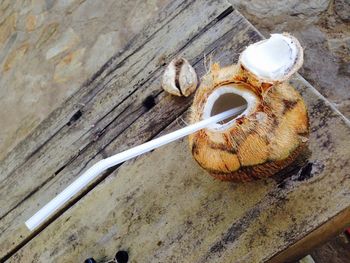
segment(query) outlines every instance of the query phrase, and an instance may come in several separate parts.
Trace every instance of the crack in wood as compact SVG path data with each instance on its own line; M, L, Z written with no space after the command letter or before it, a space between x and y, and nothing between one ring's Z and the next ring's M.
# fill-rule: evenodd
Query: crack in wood
M82 115L82 111L80 110L78 110L71 118L67 124L67 126L69 126L73 123L80 119L80 118Z

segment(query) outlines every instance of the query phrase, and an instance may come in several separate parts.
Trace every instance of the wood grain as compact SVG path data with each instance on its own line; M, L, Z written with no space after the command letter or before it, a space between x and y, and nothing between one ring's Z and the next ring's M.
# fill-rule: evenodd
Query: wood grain
M338 235L343 232L345 228L350 226L350 208L347 208L316 229L309 233L303 238L292 245L280 253L274 256L268 263L289 262L294 262L299 259L312 252L312 250L324 243L328 240ZM325 258L323 262L329 262Z
M79 100L80 109L76 112L80 112L81 116L78 120L66 122L64 127L31 156L27 162L19 167L0 183L0 218L12 210L21 202L58 174L60 170L72 159L79 155L79 150L83 149L91 141L91 137L95 137L102 131L104 127L123 111L122 107L115 108L121 103L154 73L161 68L161 57L171 57L187 45L218 16L226 9L228 5L219 3L207 7L197 1L192 8L187 8L166 26L159 30L157 34L147 41L143 47L138 50L118 67L114 71L112 75L117 76L105 84L106 80L102 80L102 87L97 93L89 94ZM57 111L66 116L70 116L71 105L65 105ZM203 10L203 16L200 21L189 14L190 10L197 12ZM185 34L182 29L185 25L187 29ZM177 39L169 39L169 35ZM101 120L102 124L97 125ZM113 110L113 114L108 114Z
M175 19L182 11L190 6L192 1L179 0L175 0L165 9L161 11L158 17L151 23L143 29L141 33L131 40L127 46L121 51L116 54L95 74L88 80L84 84L79 90L64 103L64 107L61 107L55 111L44 121L40 125L36 130L23 141L0 162L0 182L7 177L15 170L37 154L43 146L59 133L70 121L74 117L77 112L83 108L85 103L93 98L114 76L113 74L115 69L125 64L132 55L141 49L144 44L149 40L155 37L155 34L171 21Z
M0 183L0 217L4 216L26 198L31 195L59 173L62 168L73 159L93 140L100 136L108 125L120 114L124 111L128 104L123 102L154 74L161 69L165 58L170 58L190 43L218 16L228 8L228 4L219 2L215 5L207 6L197 1L191 8L187 8L161 29L139 49L110 74L116 76L110 80L103 80L98 92L93 89L93 93L81 98L79 102L82 106L78 111L82 116L78 119L74 118L65 122L59 133L52 137L22 165L13 172ZM71 108L71 103L65 103L57 112L63 112L64 116L72 116L71 112L66 112ZM189 15L190 10L197 12L204 10L200 21ZM185 33L181 32L184 25L188 26ZM173 35L176 40L170 39L168 35ZM56 123L60 118L51 121ZM125 107L119 107L121 103Z
M123 165L49 226L11 258L10 262L25 261L30 258L35 262L42 262L49 258L51 262L78 262L92 255L98 260L102 260L121 248L128 251L132 262L261 262L270 259L277 253L287 248L332 217L337 215L337 211L344 210L349 206L350 177L347 163L350 150L349 144L350 128L343 117L334 112L332 107L310 86L300 78L293 81L309 104L312 132L310 144L312 169L309 175L293 172L282 181L271 179L242 184L224 183L212 179L190 158L187 139L171 144ZM178 122L174 122L171 128L179 128ZM322 145L327 139L327 147Z
M22 223L90 165L100 159L148 140L160 134L182 126L181 119L185 119L191 99L175 98L162 92L160 85L160 79L164 65L176 55L182 55L189 59L201 77L206 71L203 61L204 54L212 54L212 60L225 65L235 63L244 46L261 39L261 35L237 12L225 2L195 1L176 1L158 18L161 26L155 23L146 29L145 33L134 40L123 54L118 54L72 98L52 115L27 141L29 146L20 146L1 163L0 204L2 218L0 222L0 255L3 260L15 253L8 261L13 262L81 262L90 255L100 260L113 256L118 249L128 250L132 262L259 262L269 260L350 206L350 169L349 165L350 147L350 126L348 121L338 112L311 86L298 75L292 82L304 97L310 112L311 133L310 144L311 157L309 161L312 168L310 174L297 167L281 173L280 177L244 184L225 183L213 180L192 160L186 139L178 141L108 171L102 178L107 177L102 181L98 180L91 185L89 190L81 193L79 202L72 203L59 213L51 224L31 235ZM154 104L143 105L144 100L154 99ZM37 141L38 147L31 140Z
M110 106L105 102L111 99L111 93L121 88L111 82L105 86L103 90L113 90L100 95L97 104L91 98L92 106L86 103L81 117L77 120L72 121L58 134L49 141L38 153L38 158L32 158L28 161L22 167L3 182L2 203L2 209L9 207L11 198L18 198L18 203L4 213L0 226L2 236L0 250L3 255L8 255L33 237L24 227L23 222L28 218L39 208L61 191L89 165L105 156L110 155L150 139L160 131L189 106L191 99L182 100L163 94L159 81L164 65L164 53L158 53L154 60L162 62L150 77L147 70L139 77L148 79L136 87L130 85L125 88L136 89L130 95L116 106ZM247 30L245 20L236 13L228 19L223 19L232 12L232 7L225 3L221 5L217 4L211 12L209 8L202 12L202 19L205 15L212 16L208 21L209 27L194 27L197 33L190 42L181 48L178 54L183 54L195 64L199 74L204 74L203 54L208 54L218 47L222 39L226 39L221 45L229 43L235 34L242 35ZM259 37L252 29L248 29L256 38L242 38L229 44L229 48L234 49L242 48L250 42L256 41ZM84 122L90 122L90 118L86 117L92 115L91 108L95 107L94 102L97 106L94 113L100 116L107 106L111 110L88 129L84 128L89 126ZM142 102L151 96L155 101L156 105L153 110L143 106ZM30 186L32 191L21 200L18 196L20 191L25 192ZM167 39L163 32L159 32L159 39ZM54 167L63 160L67 162L61 167ZM233 56L226 58L226 63L232 63ZM119 147L111 151L111 145L116 145ZM27 176L27 180L19 180L17 178ZM199 3L192 11L198 11ZM153 43L145 48L153 49ZM134 61L138 61L139 57L135 55ZM45 182L39 181L44 176ZM20 184L27 184L22 187L17 186ZM129 63L124 66L130 69ZM118 82L118 76L113 82ZM180 14L178 19L183 20ZM18 183L9 187L9 183L13 184ZM220 56L225 54L220 52ZM118 93L114 95L118 97Z

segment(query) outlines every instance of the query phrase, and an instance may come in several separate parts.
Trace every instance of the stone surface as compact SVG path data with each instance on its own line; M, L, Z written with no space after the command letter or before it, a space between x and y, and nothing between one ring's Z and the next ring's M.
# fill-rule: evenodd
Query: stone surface
M350 22L350 4L348 0L336 0L335 3L335 11L338 16L343 20L347 22Z
M53 78L55 82L62 83L60 82L65 82L75 77L78 77L81 72L82 62L83 57L85 52L85 48L82 48L68 54L56 65Z
M3 71L7 71L11 69L17 61L19 61L26 53L29 47L29 45L28 43L24 43L18 48L10 53L7 58L5 62L3 67Z
M76 34L72 28L69 28L68 30L64 32L62 36L46 53L46 59L48 60L58 55L63 52L68 50L77 45L80 39L77 34Z
M39 36L36 42L36 47L39 48L40 48L47 43L50 39L51 38L55 37L58 32L59 25L60 24L56 22L52 22L45 26L39 34Z
M236 0L230 0L231 3L239 9L253 15L257 17L264 18L279 16L286 16L302 14L306 16L318 15L322 12L326 10L329 4L329 0L297 0L299 1L282 0L278 1L274 0L261 1L257 0L250 0L246 1Z
M15 13L14 13L9 16L5 18L5 20L1 22L0 27L0 46L4 44L12 33L15 31L17 14Z
M33 15L29 15L26 19L26 28L28 31L32 31L36 28L37 22L37 17Z
M86 70L87 70L89 74L93 74L96 69L96 67L99 68L111 58L116 50L115 49L116 46L121 46L122 44L122 39L120 39L120 35L118 31L114 31L104 34L100 35L93 46L91 50L91 54L87 60L86 63Z

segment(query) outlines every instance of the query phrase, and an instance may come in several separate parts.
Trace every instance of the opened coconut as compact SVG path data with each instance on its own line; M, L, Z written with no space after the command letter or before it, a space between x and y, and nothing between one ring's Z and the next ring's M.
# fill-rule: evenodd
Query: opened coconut
M213 176L222 180L231 180L244 181L271 176L294 161L297 156L306 145L309 131L307 108L301 96L287 81L289 77L299 69L303 61L303 52L298 40L288 34L273 34L270 39L261 41L247 47L241 55L238 64L222 68L216 64L212 66L210 72L204 77L196 93L192 107L191 122L196 122L232 108L243 106L244 110L238 115L199 131L189 136L191 151L196 161Z

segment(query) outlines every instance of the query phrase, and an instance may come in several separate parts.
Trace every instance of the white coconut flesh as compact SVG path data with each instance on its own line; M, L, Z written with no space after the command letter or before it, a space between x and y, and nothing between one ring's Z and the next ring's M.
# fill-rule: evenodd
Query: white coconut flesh
M302 56L302 50L300 44L295 38L285 34L272 34L269 39L258 42L247 47L242 53L240 59L240 63L249 71L258 77L264 79L274 81L280 80L296 71L293 67Z
M238 87L233 84L229 84L218 88L213 91L209 96L203 110L202 118L205 119L225 111L238 107L245 106L244 110L238 114L227 119L220 123L213 124L207 128L210 130L216 132L225 130L235 123L236 119L248 115L254 111L256 107L257 101L256 95L249 91Z

